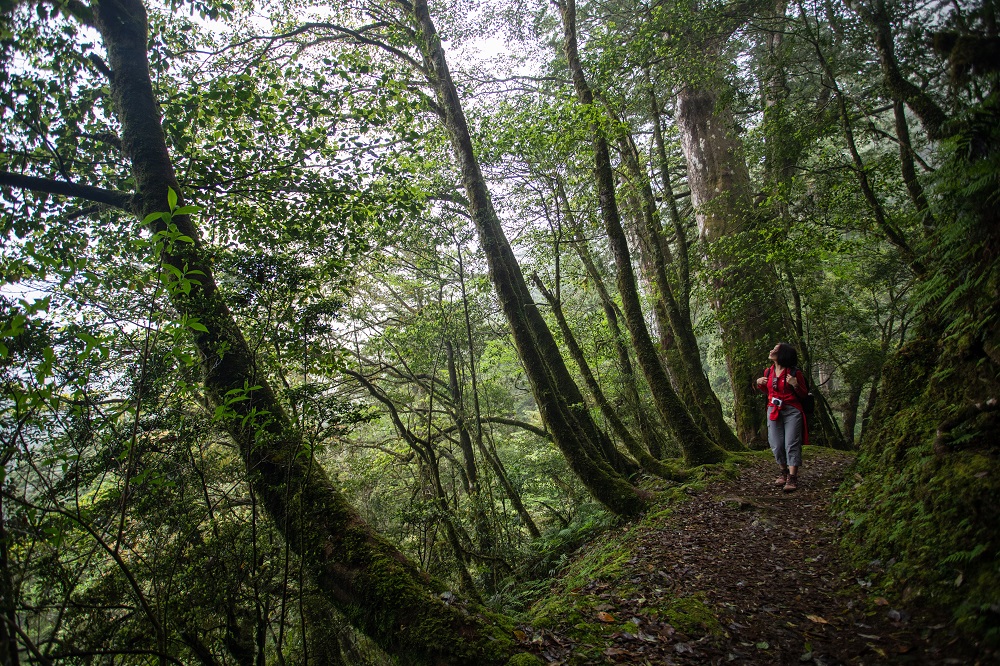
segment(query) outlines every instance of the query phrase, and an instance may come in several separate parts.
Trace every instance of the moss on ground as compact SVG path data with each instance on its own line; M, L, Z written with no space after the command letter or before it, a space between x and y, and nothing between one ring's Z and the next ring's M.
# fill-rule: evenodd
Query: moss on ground
M657 606L651 606L651 612L656 618L670 623L677 630L688 635L707 635L720 636L724 634L724 629L716 616L704 600L704 595L700 593L688 597L666 598Z
M612 640L611 635L637 631L629 618L619 618L601 611L605 601L600 594L612 593L618 598L634 597L635 587L629 582L640 537L650 530L660 528L663 522L671 517L678 504L688 501L691 496L705 489L712 476L731 478L739 473L739 464L733 460L723 464L706 466L693 469L689 480L682 485L654 489L656 498L649 511L637 522L623 528L609 531L582 549L545 597L531 606L526 618L535 628L556 629L577 643L575 659L585 662L589 659L598 659ZM701 635L722 633L721 625L701 597L695 596L681 598L665 597L647 608L651 615L671 624L680 631Z

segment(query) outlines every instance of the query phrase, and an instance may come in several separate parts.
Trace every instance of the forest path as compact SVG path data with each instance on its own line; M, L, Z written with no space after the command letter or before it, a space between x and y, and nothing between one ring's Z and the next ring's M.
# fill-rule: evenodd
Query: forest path
M549 630L530 629L528 639L550 664L813 664L820 666L901 663L928 665L988 663L989 659L969 657L969 642L954 636L944 620L869 593L872 581L878 580L878 562L865 572L855 572L838 556L836 520L828 513L832 495L847 473L852 459L848 454L807 446L798 492L786 493L771 484L777 473L773 462L759 455L749 456L736 479L716 477L687 501L672 506L664 516L622 529L614 538L615 543L629 542L627 560L614 575L598 574L575 589L566 590L566 603Z

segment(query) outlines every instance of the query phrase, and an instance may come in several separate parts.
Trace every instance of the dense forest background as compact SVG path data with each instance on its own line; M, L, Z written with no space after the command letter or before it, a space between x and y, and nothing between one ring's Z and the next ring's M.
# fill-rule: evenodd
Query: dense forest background
M836 500L849 555L885 563L885 587L943 608L970 634L996 638L1000 603L996 398L1000 388L998 8L994 0L789 0L474 2L273 3L1 0L0 5L0 456L0 662L237 664L502 663L516 651L511 619L538 597L575 547L605 526L642 514L652 498L643 478L677 481L766 443L762 402L752 388L777 340L794 343L819 404L809 427L813 445L860 450L854 472Z

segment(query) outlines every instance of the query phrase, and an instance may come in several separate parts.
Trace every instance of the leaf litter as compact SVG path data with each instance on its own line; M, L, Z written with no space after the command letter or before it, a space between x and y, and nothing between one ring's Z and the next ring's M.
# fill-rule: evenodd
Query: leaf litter
M549 664L665 664L677 666L811 664L818 666L890 664L915 664L933 666L948 664L987 664L1000 657L965 637L959 641L950 622L921 608L896 609L893 602L871 593L872 583L842 561L837 548L837 522L827 511L833 493L848 472L851 456L835 453L807 456L798 492L786 494L771 485L773 465L762 458L750 457L735 480L717 478L685 502L671 506L670 516L637 533L632 556L617 581L593 581L575 592L577 608L590 608L590 621L608 629L600 641L591 636L584 643L572 639L570 621L543 630L525 625L526 643ZM714 628L695 622L674 626L665 610L676 599L696 599L714 618Z

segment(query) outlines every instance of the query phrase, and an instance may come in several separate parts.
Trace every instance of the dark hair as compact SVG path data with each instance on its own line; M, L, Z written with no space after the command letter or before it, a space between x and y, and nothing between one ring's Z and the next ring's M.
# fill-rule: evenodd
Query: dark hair
M780 342L777 346L778 348L775 357L777 364L785 368L792 368L798 366L798 355L796 349L788 343Z

